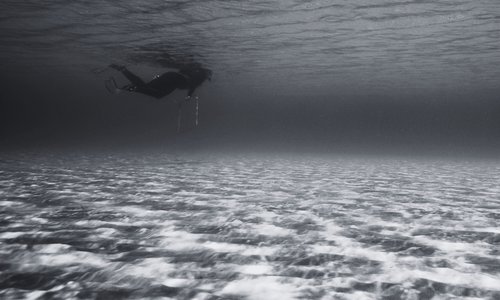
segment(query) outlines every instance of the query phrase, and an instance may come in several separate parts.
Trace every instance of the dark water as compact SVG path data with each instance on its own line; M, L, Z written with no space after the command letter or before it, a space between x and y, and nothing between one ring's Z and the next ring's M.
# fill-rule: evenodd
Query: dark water
M127 156L12 156L2 156L0 169L0 298L5 299L439 299L498 299L500 295L500 190L498 186L500 169L498 164L392 160L296 158L218 158L190 159L161 155L138 158Z
M452 92L471 88L485 90L498 87L500 56L500 5L497 0L427 1L358 0L352 1L222 1L218 0L204 1L183 0L179 1L57 1L9 1L0 2L0 61L3 68L13 73L31 71L44 67L50 70L69 69L75 72L105 66L111 61L135 65L135 69L147 68L145 75L168 66L173 62L197 61L214 70L217 87L221 87L291 95L308 94L312 91L320 94L341 93L420 93L438 90Z
M45 135L64 141L101 135L106 139L121 136L129 137L134 129L140 137L150 135L158 141L165 131L175 132L177 107L172 102L183 99L185 92L176 92L156 103L144 95L122 93L116 96L108 94L103 85L104 80L114 75L120 87L128 82L121 74L108 70L98 74L91 72L113 63L124 64L145 80L183 64L196 63L213 70L214 78L195 91L200 97L200 126L196 132L210 144L218 137L224 143L260 144L263 139L299 145L316 142L316 147L328 144L377 144L389 148L398 143L407 148L457 145L464 148L498 148L500 111L498 97L500 89L500 3L496 0L428 0L278 1L161 0L143 1L132 0L18 1L7 0L0 3L0 81L3 85L0 96L0 109L7 137L24 141L34 137L46 143ZM185 129L189 129L194 108L186 105ZM29 138L18 138L24 132Z

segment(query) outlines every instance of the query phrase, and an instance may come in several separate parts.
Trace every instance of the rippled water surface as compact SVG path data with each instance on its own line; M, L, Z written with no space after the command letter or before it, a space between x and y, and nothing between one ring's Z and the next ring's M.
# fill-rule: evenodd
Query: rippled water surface
M500 189L498 185L500 166L496 164L391 160L276 158L235 158L189 159L160 155L137 158L124 156L94 157L47 157L4 155L0 162L0 298L11 299L138 299L500 299Z
M7 1L0 2L0 64L10 72L47 72L40 67L57 70L58 66L74 70L86 70L107 65L112 61L133 64L137 70L145 65L154 66L158 70L173 62L196 61L214 70L215 85L223 87L254 89L289 94L345 92L404 92L409 93L476 88L485 89L498 88L500 56L500 5L497 0L476 0L402 1L396 0L308 1L296 0L274 1L263 0L255 1L188 0L172 1L157 0L147 1L128 0L120 1L62 1L58 0L38 1Z

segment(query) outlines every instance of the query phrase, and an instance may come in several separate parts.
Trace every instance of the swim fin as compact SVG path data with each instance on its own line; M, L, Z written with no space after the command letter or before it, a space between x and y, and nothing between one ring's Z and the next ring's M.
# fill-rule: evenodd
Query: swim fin
M113 94L117 94L120 90L117 86L117 85L113 77L108 78L110 79L105 80L105 86L109 93Z

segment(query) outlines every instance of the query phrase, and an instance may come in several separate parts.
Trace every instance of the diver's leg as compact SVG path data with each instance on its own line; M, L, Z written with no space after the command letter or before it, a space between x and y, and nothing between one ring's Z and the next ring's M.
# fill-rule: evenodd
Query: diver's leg
M121 88L122 90L126 90L126 91L139 93L143 94L159 99L165 96L166 94L161 90L156 89L151 87L147 84L141 85L136 85L130 84Z
M145 82L140 78L136 75L129 71L128 69L124 68L121 72L130 82L138 86L146 85L145 84Z
M114 64L110 64L109 67L121 72L131 83L137 86L142 86L146 84L141 78L134 74L130 71L124 66L122 66Z
M162 97L166 95L162 93L163 92L149 87L146 84L145 86L138 89L135 91L137 92L151 96L158 99L162 98Z
M128 80L134 84L138 86L146 85L146 83L138 76L126 69L124 69L120 72L122 72L123 76L127 77Z

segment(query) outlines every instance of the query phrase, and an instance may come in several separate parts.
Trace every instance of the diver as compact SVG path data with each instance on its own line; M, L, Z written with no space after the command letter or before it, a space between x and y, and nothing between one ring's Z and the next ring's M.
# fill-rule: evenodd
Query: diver
M109 67L121 72L131 83L119 88L116 84L115 80L111 77L106 83L106 87L110 92L122 90L140 93L159 99L171 93L177 89L188 90L185 100L190 100L194 92L207 79L211 82L212 71L198 66L181 68L178 72L167 72L154 78L150 82L145 82L139 77L131 72L124 66L114 64L110 64Z

